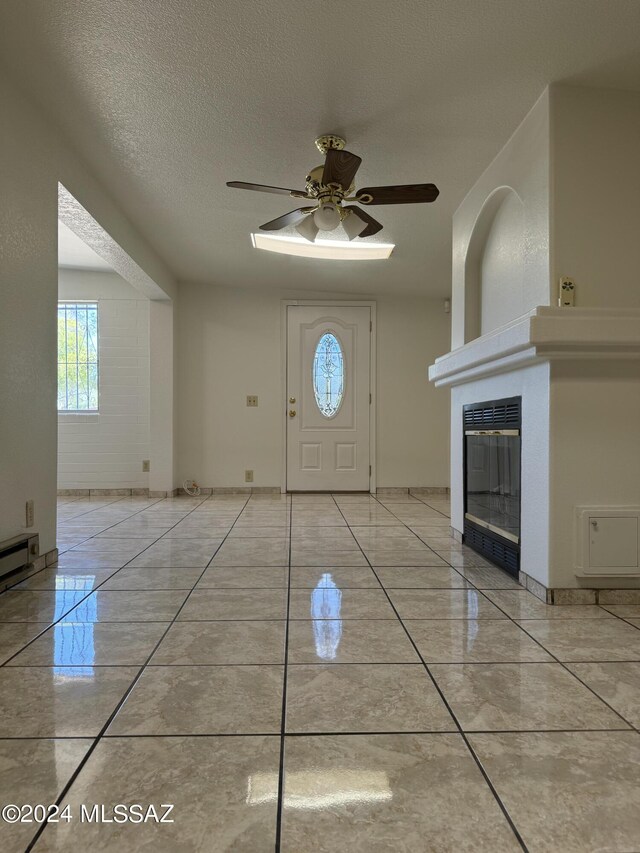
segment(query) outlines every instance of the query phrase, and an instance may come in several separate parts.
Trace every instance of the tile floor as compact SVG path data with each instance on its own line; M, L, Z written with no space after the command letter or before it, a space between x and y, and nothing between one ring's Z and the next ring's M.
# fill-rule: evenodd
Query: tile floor
M264 851L354 853L438 851L620 851L640 851L640 607L547 607L496 568L451 538L445 501L404 496L377 499L366 495L265 495L152 500L142 498L60 499L59 562L0 595L0 798L3 804L60 804L72 818L54 824L0 822L2 851ZM173 824L82 821L82 806L104 805L107 819L116 804L173 804Z

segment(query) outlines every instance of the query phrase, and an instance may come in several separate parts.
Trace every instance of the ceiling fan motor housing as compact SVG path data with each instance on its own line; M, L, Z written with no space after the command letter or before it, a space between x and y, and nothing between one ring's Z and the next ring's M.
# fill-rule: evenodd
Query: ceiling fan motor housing
M346 140L338 135L332 134L325 134L318 137L315 141L315 145L322 154L326 154L329 149L342 150L346 147Z

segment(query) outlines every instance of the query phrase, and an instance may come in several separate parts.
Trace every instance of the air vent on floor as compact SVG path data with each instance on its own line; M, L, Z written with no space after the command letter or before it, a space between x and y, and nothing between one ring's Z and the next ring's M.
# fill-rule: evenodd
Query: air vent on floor
M521 427L521 397L512 398L467 405L463 408L463 423L465 429L500 429Z
M464 531L464 543L510 573L517 578L519 571L519 548L489 536L465 520Z

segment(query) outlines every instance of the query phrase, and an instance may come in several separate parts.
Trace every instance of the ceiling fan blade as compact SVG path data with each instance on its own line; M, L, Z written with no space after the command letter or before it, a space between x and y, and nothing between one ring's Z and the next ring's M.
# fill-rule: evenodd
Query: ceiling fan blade
M227 187L270 193L288 195L292 197L308 198L307 193L303 190L296 190L244 182L234 181L226 183Z
M404 185L362 188L358 190L356 200L362 204L392 204L433 202L439 196L439 191L435 184L424 184Z
M314 208L301 208L289 212L279 217L260 226L260 230L267 231L276 231L292 225L296 225L304 219Z
M346 193L352 185L355 176L361 163L361 158L345 150L330 149L327 150L325 163L322 180L323 185L334 183L339 184Z
M352 215L354 215L367 224L367 227L356 236L365 237L371 236L379 232L384 226L376 220L365 211L355 206L351 205L349 206L345 206L344 209L350 211Z

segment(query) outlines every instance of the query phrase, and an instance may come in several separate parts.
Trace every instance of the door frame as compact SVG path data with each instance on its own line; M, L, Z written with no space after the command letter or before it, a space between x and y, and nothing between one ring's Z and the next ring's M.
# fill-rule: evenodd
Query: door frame
M281 493L287 493L287 416L288 406L287 402L288 364L288 306L348 307L369 307L371 312L369 392L371 396L371 403L369 407L369 463L371 471L369 479L369 493L375 493L377 480L376 471L377 454L376 434L377 374L376 358L377 350L377 303L372 300L362 300L282 299L281 304L281 388L282 414L282 468Z

